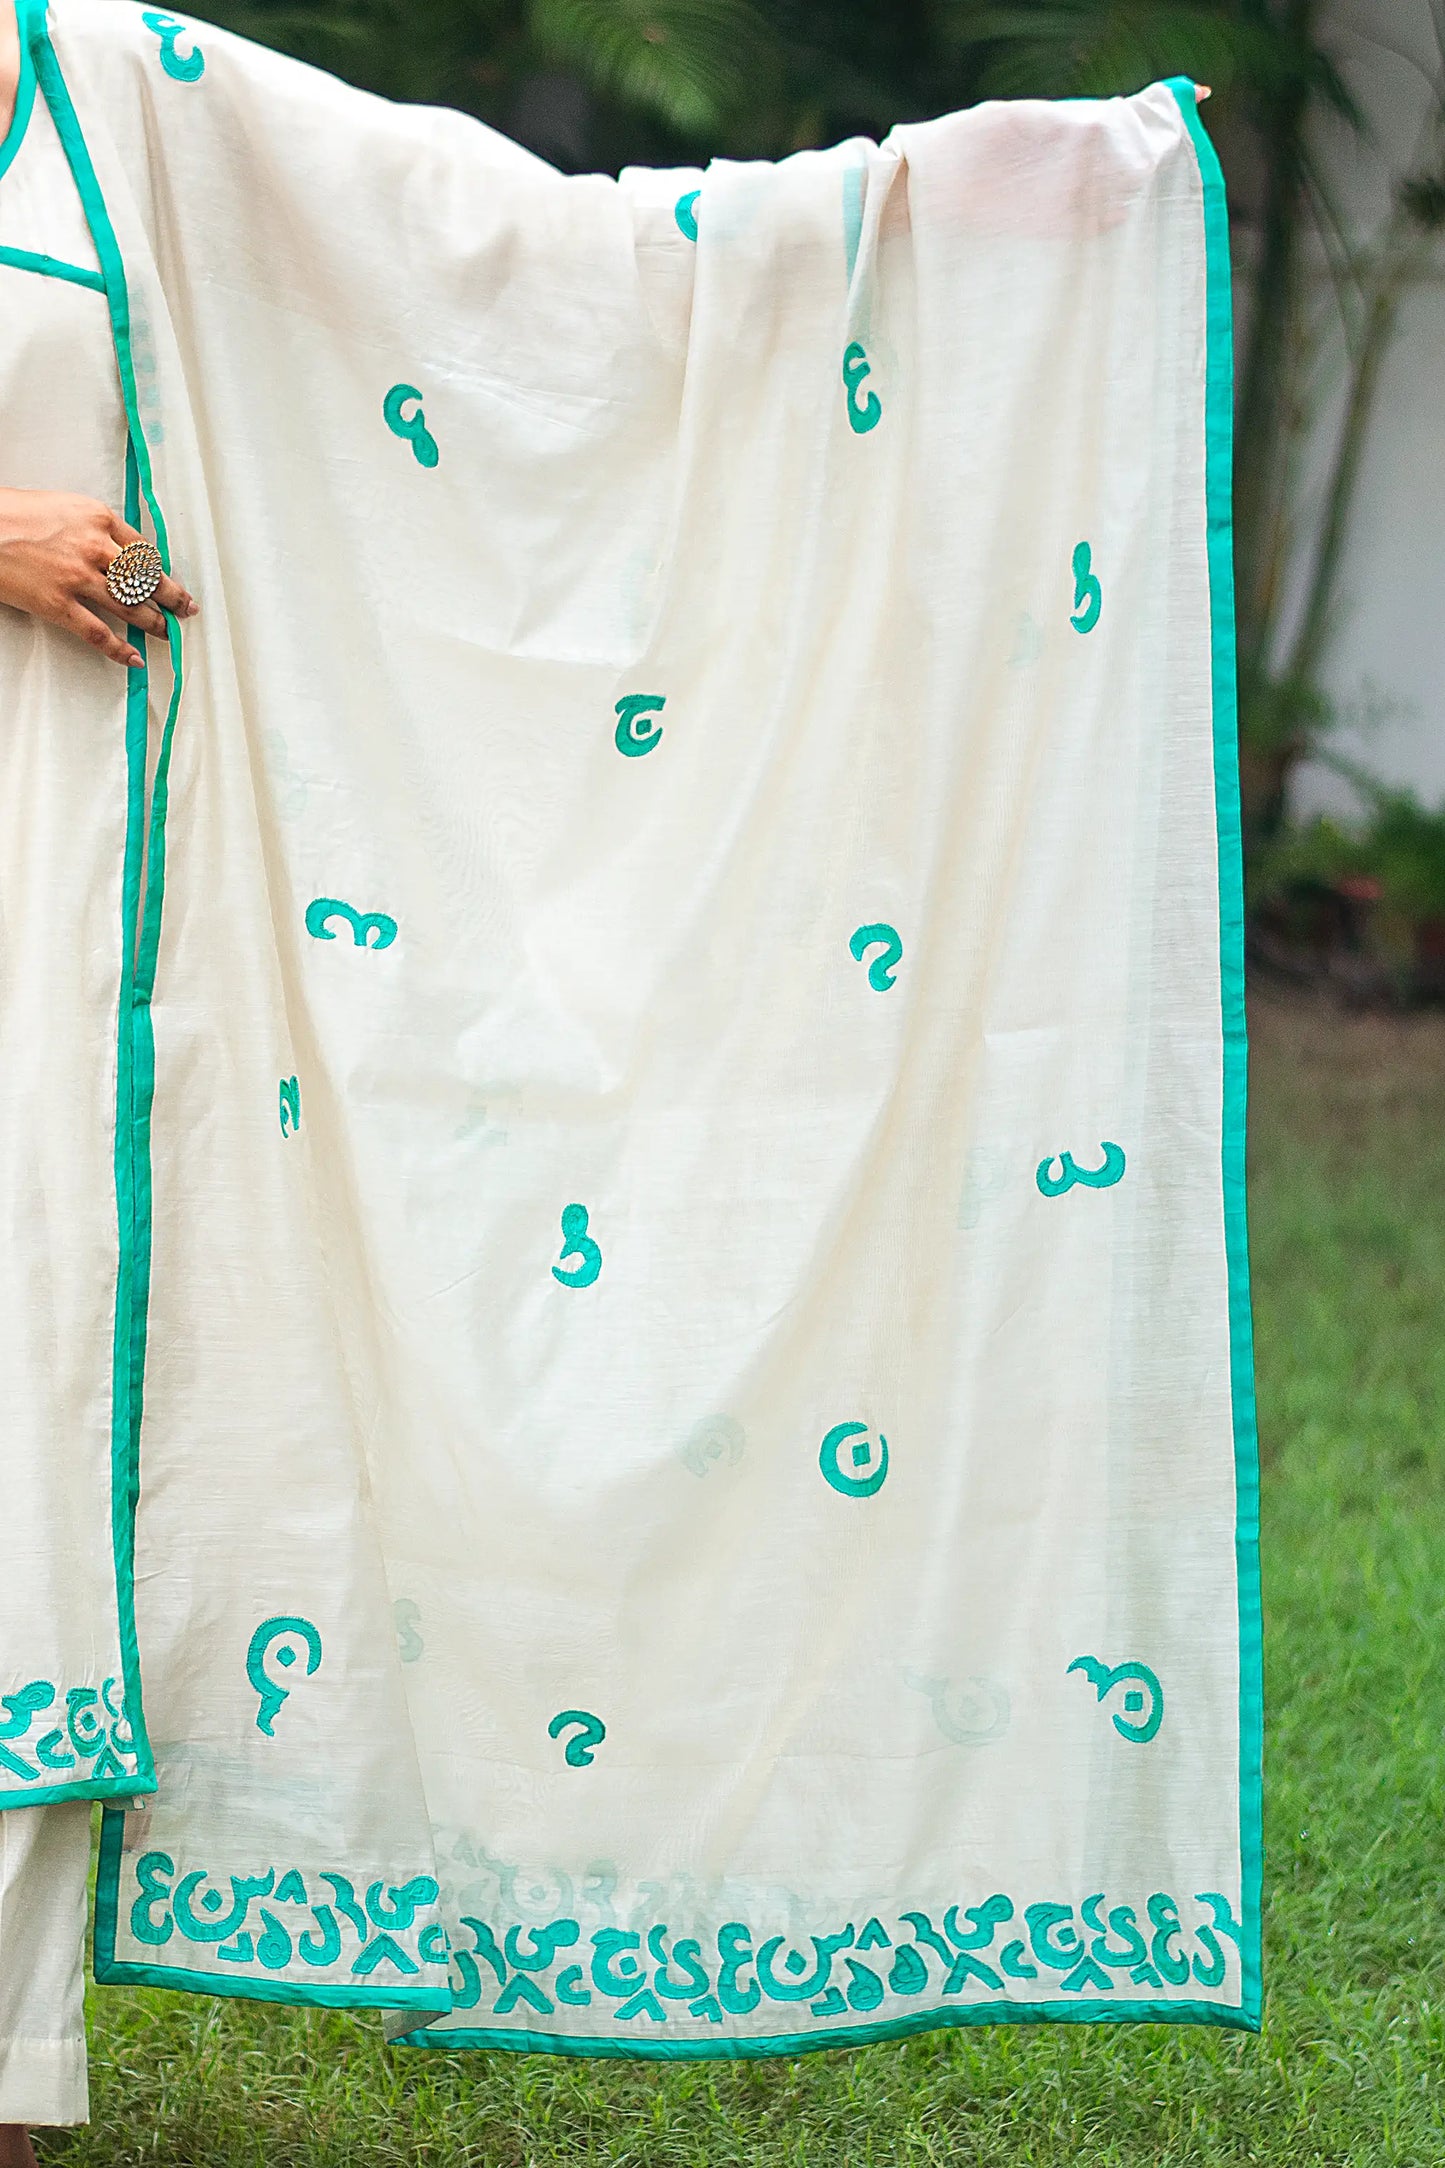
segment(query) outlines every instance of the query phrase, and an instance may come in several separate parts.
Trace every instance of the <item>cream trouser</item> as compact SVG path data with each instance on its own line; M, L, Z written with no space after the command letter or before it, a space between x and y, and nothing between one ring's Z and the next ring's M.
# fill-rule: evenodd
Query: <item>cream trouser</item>
M91 1804L81 1801L0 1812L0 2124L48 2126L81 2124L89 2118L83 2000L84 1952L91 1823Z

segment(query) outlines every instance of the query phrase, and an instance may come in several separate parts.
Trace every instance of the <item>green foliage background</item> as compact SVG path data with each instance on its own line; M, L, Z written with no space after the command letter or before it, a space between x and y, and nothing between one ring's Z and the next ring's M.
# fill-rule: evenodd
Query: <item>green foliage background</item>
M947 111L984 96L1128 93L1161 74L1189 73L1218 87L1274 95L1305 71L1315 87L1336 92L1309 34L1311 10L1285 0L1037 0L1031 5L980 5L977 0L238 0L216 0L206 12L221 22L393 98L451 104L506 130L568 169L616 170L626 163L695 163L714 155L771 157Z

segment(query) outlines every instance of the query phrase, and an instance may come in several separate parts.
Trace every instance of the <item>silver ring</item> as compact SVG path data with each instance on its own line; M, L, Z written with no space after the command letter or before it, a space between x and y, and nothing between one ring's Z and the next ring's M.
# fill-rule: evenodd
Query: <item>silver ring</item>
M147 540L140 540L124 546L110 563L105 575L105 584L113 600L124 609L135 608L149 601L155 593L163 576L162 560L154 544Z

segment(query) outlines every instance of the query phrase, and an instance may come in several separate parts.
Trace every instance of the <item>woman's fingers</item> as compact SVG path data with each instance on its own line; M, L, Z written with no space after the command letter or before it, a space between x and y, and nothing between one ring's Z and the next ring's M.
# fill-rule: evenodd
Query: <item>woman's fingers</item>
M198 614L199 606L182 585L168 575L163 575L153 599L162 608L182 618ZM144 539L141 533L112 512L109 518L110 533L119 548Z
M79 587L75 599L88 610L123 619L154 637L164 638L166 634L166 620L153 601L127 607L117 604L102 579L98 577Z
M119 637L97 616L78 602L71 602L60 612L54 621L63 629L78 637L113 661L129 667L140 667L143 659L138 651Z
M161 607L180 617L189 617L198 613L199 605L180 584L168 576L163 576L157 589L155 599Z

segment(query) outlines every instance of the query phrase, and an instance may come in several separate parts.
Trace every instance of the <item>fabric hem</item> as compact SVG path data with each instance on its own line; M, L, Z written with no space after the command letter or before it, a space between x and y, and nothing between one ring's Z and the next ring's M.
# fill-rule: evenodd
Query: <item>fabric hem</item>
M0 1792L0 1812L81 1801L113 1802L153 1794L157 1788L157 1778L153 1774L146 1776L79 1780L26 1790Z
M1217 155L1201 121L1193 82L1178 77L1170 82L1196 153L1202 188L1206 246L1206 486L1220 937L1221 1013L1223 1045L1222 1166L1236 1490L1236 1544L1240 1662L1239 1728L1242 1961L1245 2005L1258 2025L1262 2008L1262 1914L1263 1668L1259 1525L1259 1467L1246 1199L1247 1036L1245 1001L1243 856L1240 800L1232 513L1234 363L1230 239L1225 186Z
M43 2040L11 2037L0 2041L0 2123L33 2128L71 2128L89 2122L88 2069L85 2039Z
M748 2059L864 2046L932 2030L985 2023L1120 2023L1202 2024L1224 2029L1258 2032L1259 2020L1241 2008L1209 2002L1141 2002L1115 2005L1098 1999L1079 2003L977 2003L963 2008L942 2007L872 2024L826 2028L803 2034L651 2042L608 2036L563 2035L485 2028L424 2029L393 2036L392 2045L431 2050L486 2048L577 2057L622 2058L637 2060L713 2060Z

